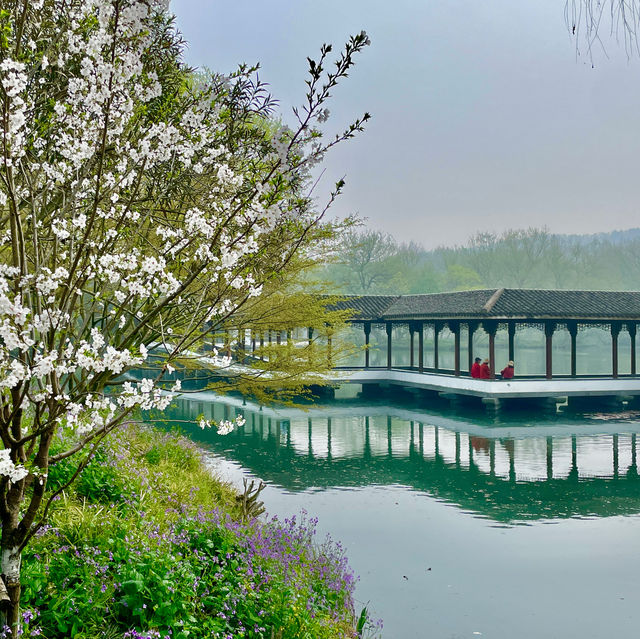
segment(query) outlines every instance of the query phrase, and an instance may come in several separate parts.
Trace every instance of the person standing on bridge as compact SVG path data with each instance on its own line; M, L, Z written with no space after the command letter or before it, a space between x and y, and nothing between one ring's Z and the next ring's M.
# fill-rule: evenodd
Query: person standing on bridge
M489 359L485 359L480 367L480 378L483 379L491 379L491 373L489 365Z
M481 376L481 365L480 367L481 359L478 357L476 357L474 362L472 365L471 369L470 374L472 378L480 378Z

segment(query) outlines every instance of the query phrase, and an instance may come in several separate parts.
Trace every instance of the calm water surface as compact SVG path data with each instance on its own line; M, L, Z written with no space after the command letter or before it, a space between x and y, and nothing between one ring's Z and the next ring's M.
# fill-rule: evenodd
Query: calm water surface
M384 620L384 639L485 637L499 639L637 637L640 620L640 485L636 461L636 439L640 439L640 412L546 411L488 413L480 408L454 408L443 402L426 409L411 399L367 404L354 398L304 410L263 408L200 393L178 401L170 414L176 421L201 415L218 420L243 413L247 425L225 438L196 428L188 433L211 451L213 462L223 476L237 483L246 475L262 478L269 485L262 495L270 513L285 517L305 509L320 520L320 531L344 542L354 571L361 576L356 598Z

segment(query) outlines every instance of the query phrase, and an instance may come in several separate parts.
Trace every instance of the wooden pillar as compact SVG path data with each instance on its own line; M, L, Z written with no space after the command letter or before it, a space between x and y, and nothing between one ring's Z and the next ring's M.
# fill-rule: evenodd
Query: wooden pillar
M225 329L224 334L224 350L227 357L231 357L231 340L230 331L227 329Z
M418 370L422 373L424 369L424 326L421 321L418 326L418 346L419 350L418 359Z
M333 369L332 350L332 331L329 327L327 335L327 365L329 369Z
M245 329L239 329L237 332L237 344L238 358L238 362L243 363L246 355L245 350L245 340L246 336L245 333Z
M391 321L386 323L387 343L387 369L392 369L392 325Z
M491 332L489 335L489 357L490 375L490 379L495 379L495 332Z
M370 342L371 326L371 322L364 322L363 327L364 327L365 343L365 368L370 368Z
M578 326L577 322L567 322L567 328L570 335L570 347L571 377L576 377L577 373L577 359L576 355L577 351L576 347L577 339Z
M484 330L488 333L489 339L489 359L490 375L490 379L495 379L495 337L498 327L498 323L494 321L487 321L483 322L483 326Z
M508 324L508 358L511 362L515 360L515 341L516 325L515 321L510 321Z
M546 356L546 379L552 379L553 374L552 365L552 346L553 334L557 325L553 322L546 322L545 325Z
M468 330L468 371L470 372L474 362L473 343L473 337L476 330L478 326L478 322L467 322Z
M251 340L252 354L255 353L256 349L256 332L253 330L251 330Z
M260 358L263 362L264 360L264 331L260 331Z
M621 328L620 322L611 322L612 356L612 377L616 380L618 377L618 339Z
M637 324L635 323L628 324L628 329L630 337L631 345L631 350L630 354L631 358L631 374L636 376L636 342Z
M276 333L276 341L277 345L281 345L282 341L282 330L277 330Z
M308 327L307 331L308 333L308 360L310 364L310 366L313 360L313 331L314 331L313 327Z
M454 336L454 372L455 376L460 376L460 322L449 322L449 329L453 332Z
M441 322L434 322L434 368L437 373L439 369L439 334L442 327Z
M410 343L410 367L413 368L414 366L414 331L415 331L413 323L409 323Z
M547 480L551 480L553 477L553 438L548 436L546 441L547 447L546 464L547 468Z

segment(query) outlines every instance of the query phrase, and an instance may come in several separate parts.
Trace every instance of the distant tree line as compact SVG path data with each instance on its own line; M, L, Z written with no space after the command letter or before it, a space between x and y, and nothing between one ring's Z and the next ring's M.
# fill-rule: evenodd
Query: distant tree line
M428 250L416 243L399 243L390 235L375 230L353 230L343 235L334 262L323 267L320 278L333 284L335 292L357 294L414 294L497 287L614 290L640 290L640 229L592 235L559 235L550 233L547 228L532 228L512 229L501 233L483 232L473 235L465 245Z

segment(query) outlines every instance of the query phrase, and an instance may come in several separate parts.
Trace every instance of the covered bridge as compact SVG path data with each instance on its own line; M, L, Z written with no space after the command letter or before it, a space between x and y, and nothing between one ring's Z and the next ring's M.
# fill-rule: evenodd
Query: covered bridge
M515 339L516 331L525 327L536 326L544 332L545 346L545 378L554 378L553 357L554 332L565 327L570 336L570 368L568 377L577 377L576 352L577 335L580 330L591 327L602 327L610 334L611 370L608 376L614 379L619 378L618 338L622 331L627 331L630 339L629 362L625 367L626 375L636 376L636 339L637 325L640 320L640 292L515 289L500 288L432 294L387 296L347 296L337 306L353 310L352 323L363 325L365 345L369 346L372 326L383 325L386 330L386 368L393 369L394 328L408 325L410 361L408 368L418 372L449 372L456 376L461 376L461 332L466 335L468 360L466 370L470 369L474 354L474 335L481 327L487 334L491 376L495 377L495 340L497 332L505 329L508 336L508 359L517 360ZM452 371L441 370L439 358L439 336L446 327L454 336L454 365ZM433 366L425 367L423 340L426 327L433 329ZM369 347L364 352L364 368L371 368Z

